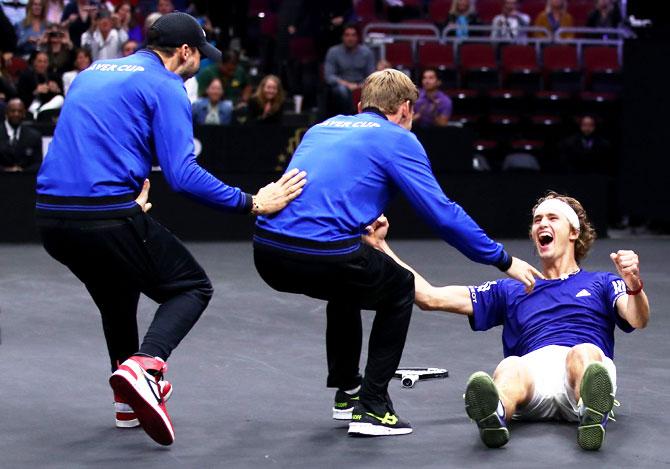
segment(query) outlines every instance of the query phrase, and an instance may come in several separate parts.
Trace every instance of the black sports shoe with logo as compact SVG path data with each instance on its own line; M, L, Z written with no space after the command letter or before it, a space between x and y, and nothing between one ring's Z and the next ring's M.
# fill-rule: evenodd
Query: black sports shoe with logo
M352 394L348 394L347 392L338 389L335 395L333 408L332 411L332 417L336 420L351 420L355 404L359 402L359 392Z
M394 411L387 409L386 413L382 415L376 413L368 410L360 404L354 408L352 415L352 420L349 425L348 434L351 436L387 436L408 434L412 432L412 428L409 422L399 417Z

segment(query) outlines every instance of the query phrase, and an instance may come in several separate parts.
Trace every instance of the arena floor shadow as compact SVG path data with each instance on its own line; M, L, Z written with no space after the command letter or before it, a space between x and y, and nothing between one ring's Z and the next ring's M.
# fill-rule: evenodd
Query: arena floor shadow
M468 375L475 370L491 371L503 355L499 328L485 333L471 333L465 317L415 310L402 365L446 367L451 372L447 379L418 382L414 389L402 389L398 380L391 381L390 392L399 414L413 422L412 435L372 439L347 438L345 423L330 420L333 392L325 387L325 305L320 301L271 291L255 273L250 243L196 243L188 245L208 272L215 288L215 296L201 320L171 357L168 377L176 390L168 405L176 430L176 443L167 449L156 444L141 430L116 430L108 378L107 357L97 310L80 282L36 245L0 245L0 467L95 468L309 467L498 467L656 467L670 464L667 425L670 388L670 317L666 312L670 297L668 239L599 240L583 267L590 270L613 270L608 252L624 248L639 252L642 274L653 309L649 328L629 334L617 333L618 399L622 402L601 451L587 454L577 446L575 425L557 423L513 424L510 444L499 450L486 449L464 411L462 395ZM501 276L494 268L475 264L439 241L401 241L392 244L399 254L436 284L477 284ZM510 253L532 261L532 246L527 240L505 242ZM149 300L140 300L139 327L144 331L155 307ZM374 314L364 313L364 326L368 332Z

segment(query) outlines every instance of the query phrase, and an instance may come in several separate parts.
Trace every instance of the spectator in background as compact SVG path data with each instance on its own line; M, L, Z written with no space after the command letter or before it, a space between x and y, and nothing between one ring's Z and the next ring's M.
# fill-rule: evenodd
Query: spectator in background
M375 71L380 71L388 68L392 68L392 67L391 63L387 60L385 59L381 59L377 62L376 66Z
M469 0L452 0L451 8L447 20L448 26L454 26L456 29L454 35L457 37L462 37L464 38L470 36L469 26L481 25L481 21L476 12L474 4Z
M518 0L502 0L502 9L501 14L495 16L492 22L491 38L512 39L526 37L526 33L520 31L520 28L526 27L530 25L530 17L518 10Z
M121 57L121 50L122 44L128 40L128 33L124 30L115 28L109 11L105 8L101 8L98 12L95 21L95 29L87 31L82 35L81 42L82 46L91 48L92 57L94 61L101 60L112 59Z
M52 24L57 24L61 22L62 15L64 10L64 0L46 0L45 6L46 12L46 19L47 23Z
M66 29L56 24L52 24L47 29L44 40L46 42L42 48L48 55L49 61L50 71L59 76L72 68L73 64L73 56L72 52L73 46Z
M28 56L37 50L40 40L43 36L47 28L45 2L45 0L29 0L26 9L26 15L24 19L15 25L18 40L17 47L17 52L19 55Z
M279 78L274 75L268 75L263 78L258 86L255 94L250 98L247 110L247 123L270 124L280 124L282 118L285 95Z
M139 45L136 41L132 40L127 40L122 44L121 51L121 55L122 57L126 57L135 53L138 49Z
M596 122L594 117L590 115L584 115L579 122L579 132L567 138L559 143L559 160L563 171L573 174L576 173L607 173L607 169L613 166L611 159L611 146L609 142L600 136L597 132Z
M96 5L91 4L89 0L72 0L64 7L63 15L61 20L68 28L70 38L75 47L80 47L82 35L91 27L94 17L98 10Z
M157 5L157 12L163 15L174 12L175 8L173 2L170 0L158 0Z
M115 12L112 16L112 20L113 24L116 29L123 29L126 33L129 39L139 43L143 42L144 38L142 27L136 23L134 9L129 0L126 0L116 5Z
M622 16L618 6L611 0L596 0L595 8L589 15L586 23L587 27L600 28L615 28L619 27L622 21Z
M420 91L419 96L414 106L414 112L413 119L415 124L420 127L446 126L452 113L452 102L450 98L439 89L441 84L436 70L432 68L426 68L422 74L422 88Z
M352 99L352 91L361 89L364 80L375 70L375 58L370 48L359 43L359 34L355 26L348 25L343 29L342 43L331 47L326 54L324 69L325 80L333 97L337 113L348 114L354 112L354 105Z
M8 2L2 1L2 8L3 12L9 21L11 25L15 25L20 22L23 21L26 15L26 6L29 0L16 0Z
M571 27L574 25L574 21L567 8L567 0L547 0L546 8L535 17L534 26L541 27L548 29L552 34L556 32L557 29L564 27ZM573 38L574 34L570 33L561 35L562 38ZM542 33L535 33L537 37L542 37Z
M201 98L192 104L192 115L194 124L203 125L203 124L212 125L228 125L232 123L233 107L231 100L223 100L224 90L221 80L217 78L213 78L209 83L206 89L206 97Z
M37 51L31 56L29 68L20 75L17 88L19 97L22 101L30 113L36 118L40 112L49 110L50 111L56 110L62 107L63 101L60 79L58 76L49 71L49 59L47 54L42 51Z
M246 105L252 93L252 87L249 83L247 72L239 63L238 55L233 51L225 51L222 56L221 62L212 64L207 67L197 76L198 86L198 90L206 90L213 79L217 78L222 82L224 93L224 98L231 101L235 109L240 109Z
M62 79L64 93L66 96L72 83L78 74L90 66L92 62L92 57L90 51L86 48L78 48L75 53L74 69L63 74Z
M6 53L0 50L0 115L1 115L7 100L16 96L16 90L13 79L7 68L7 62L5 59L5 55L10 53Z
M9 101L6 108L6 117L0 129L0 171L9 172L36 171L42 160L42 139L39 131L25 124L26 110L22 100L15 98Z

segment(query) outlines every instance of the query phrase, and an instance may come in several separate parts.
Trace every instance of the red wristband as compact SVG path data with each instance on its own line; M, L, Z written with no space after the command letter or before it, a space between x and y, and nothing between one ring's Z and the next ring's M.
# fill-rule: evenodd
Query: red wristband
M638 294L642 291L643 287L643 283L641 279L640 282L640 286L638 289L634 290L628 290L630 289L626 288L626 294L630 296L633 296Z

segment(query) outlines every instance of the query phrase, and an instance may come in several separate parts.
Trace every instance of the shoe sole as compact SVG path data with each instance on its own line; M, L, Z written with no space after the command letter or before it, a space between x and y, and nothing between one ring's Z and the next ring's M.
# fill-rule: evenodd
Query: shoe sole
M592 363L586 369L583 376L581 386L581 396L584 407L584 415L581 420L578 430L578 443L580 447L586 450L597 450L602 446L605 436L605 428L602 424L602 420L611 410L614 404L613 387L608 371L601 363Z
M489 375L483 372L475 372L468 380L464 397L465 399L465 408L468 416L477 423L482 441L487 447L494 448L498 448L506 444L510 437L508 428L501 427L496 412L499 401L499 396L495 384Z
M348 409L339 409L333 408L332 411L332 418L336 420L351 420L352 418L353 411L353 407L352 407Z
M124 429L129 428L135 428L140 426L139 420L136 417L135 419L129 420L122 420L116 419L116 425L115 423L116 428L120 428Z
M397 428L391 428L379 425L375 425L370 423L353 422L349 424L348 435L351 436L389 436L409 434L413 431L411 427Z
M133 381L138 381L127 371L119 368L109 379L110 386L122 399L130 405L135 412L139 422L143 429L153 440L162 445L168 446L173 443L175 438L171 423L167 417L157 404L152 403L151 400L156 400L153 394L144 397L142 391L138 389L133 385ZM131 365L129 367L133 369L139 379L145 379L144 372L139 365L135 366Z

